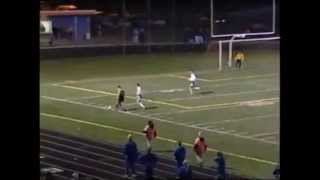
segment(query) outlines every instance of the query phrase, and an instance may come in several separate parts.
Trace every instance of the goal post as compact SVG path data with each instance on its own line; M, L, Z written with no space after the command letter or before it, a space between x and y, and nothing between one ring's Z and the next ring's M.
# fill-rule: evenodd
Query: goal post
M242 39L234 39L237 37L243 38L246 36L242 35L235 35L229 40L220 40L218 44L219 46L219 61L218 67L219 71L222 71L225 63L223 62L225 62L223 58L224 49L226 49L227 48L223 48L223 45L227 44L228 46L227 50L228 52L227 67L232 67L232 61L233 57L234 49L233 47L235 43L239 45L241 45L245 46L244 44L248 42L250 43L251 41L251 46L253 46L256 48L257 48L267 42L278 40L281 38L279 37L274 37L260 38ZM266 48L268 47L264 47L262 48Z

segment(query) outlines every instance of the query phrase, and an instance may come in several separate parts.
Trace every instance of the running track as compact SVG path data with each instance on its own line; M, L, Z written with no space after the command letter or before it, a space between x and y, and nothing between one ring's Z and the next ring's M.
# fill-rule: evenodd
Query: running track
M116 179L127 179L123 177L125 173L124 159L122 147L111 144L105 144L89 140L42 129L40 131L40 157L40 168L49 167L55 167L64 170L64 172L54 175L56 180L66 180L71 178L72 172L77 172L84 176L101 180ZM176 175L175 161L159 157L159 161L155 169L155 179L175 179ZM216 173L214 169L203 168L192 166L193 175L193 179L215 179ZM136 170L138 175L135 179L141 180L144 178L143 174L143 166L137 163ZM245 180L247 178L242 178L229 175L229 179Z

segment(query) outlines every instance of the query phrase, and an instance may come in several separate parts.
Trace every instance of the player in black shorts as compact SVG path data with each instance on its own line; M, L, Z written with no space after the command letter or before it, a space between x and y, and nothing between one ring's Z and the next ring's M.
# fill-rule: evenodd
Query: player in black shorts
M125 100L125 92L121 87L119 84L118 89L118 102L116 106L116 109L119 110L123 110L123 108L122 104Z

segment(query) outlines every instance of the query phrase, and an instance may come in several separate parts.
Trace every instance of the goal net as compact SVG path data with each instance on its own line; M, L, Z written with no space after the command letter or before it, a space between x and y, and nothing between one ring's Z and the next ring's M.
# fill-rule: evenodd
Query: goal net
M265 38L241 39L237 39L223 40L214 43L215 55L218 55L217 60L218 58L218 67L219 71L228 69L233 68L235 63L234 60L235 55L239 52L243 52L245 59L243 64L243 68L253 68L256 66L260 66L267 65L271 63L275 63L279 64L280 37L269 37Z

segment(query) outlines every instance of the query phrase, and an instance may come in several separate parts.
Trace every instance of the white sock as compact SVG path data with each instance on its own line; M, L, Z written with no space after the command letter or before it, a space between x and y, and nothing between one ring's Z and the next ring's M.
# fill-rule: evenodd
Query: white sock
M191 95L193 95L193 91L191 87L189 87L189 91Z
M148 139L146 142L147 142L147 148L150 148L151 147L151 143Z

